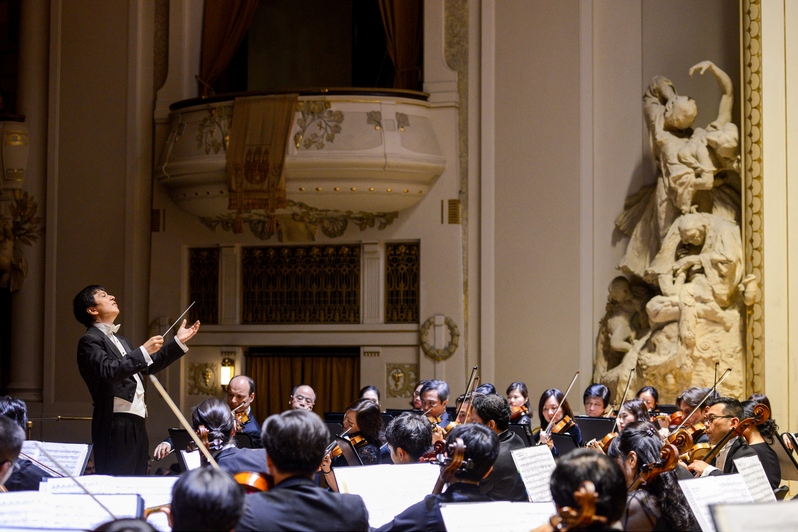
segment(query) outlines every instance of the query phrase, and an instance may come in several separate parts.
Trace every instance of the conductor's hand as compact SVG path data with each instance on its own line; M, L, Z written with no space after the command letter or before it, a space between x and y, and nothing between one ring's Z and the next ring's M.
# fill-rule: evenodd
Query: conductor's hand
M186 320L184 319L180 327L176 333L176 337L183 343L185 343L193 337L198 331L200 327L200 321L198 320L190 327L186 328Z
M160 460L169 454L171 450L171 445L166 442L161 442L155 449L154 453L154 457L156 460Z
M150 355L160 350L164 342L164 338L160 335L156 335L147 340L143 345L144 348Z

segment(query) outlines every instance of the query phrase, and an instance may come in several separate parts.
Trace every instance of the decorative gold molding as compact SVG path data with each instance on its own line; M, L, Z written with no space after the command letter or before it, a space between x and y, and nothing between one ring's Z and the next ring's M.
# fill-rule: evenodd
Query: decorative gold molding
M761 0L743 0L742 14L743 92L742 104L743 126L743 155L744 201L743 224L746 265L746 274L755 274L760 289L755 303L748 308L746 324L746 381L747 393L763 393L765 388L764 375L764 278L763 198L762 78L761 35Z
M388 397L402 397L411 398L414 390L418 382L419 364L394 364L390 363L386 365L386 388Z
M451 357L459 346L459 340L460 336L459 329L453 319L449 317L444 317L444 323L449 330L450 340L447 346L441 349L436 349L431 343L427 341L427 336L435 321L435 316L431 316L421 327L420 332L420 342L422 350L426 356L438 362L445 360Z
M341 123L345 120L343 112L338 110L331 110L331 103L327 101L308 100L298 102L296 110L301 116L297 120L296 124L300 129L294 136L295 147L299 149L301 145L306 149L313 147L321 150L325 145L325 141L332 143L336 134L342 131ZM313 132L305 139L305 134L312 124L316 124L320 132Z
M188 395L202 395L215 396L219 383L218 373L219 375L218 365L209 363L189 363L187 374Z
M229 140L229 129L231 124L233 111L233 105L228 105L215 107L208 104L208 116L202 119L198 127L197 140L197 149L204 149L207 156L212 150L214 154L218 154L223 148L226 153ZM222 138L222 142L215 138L217 128L219 129Z

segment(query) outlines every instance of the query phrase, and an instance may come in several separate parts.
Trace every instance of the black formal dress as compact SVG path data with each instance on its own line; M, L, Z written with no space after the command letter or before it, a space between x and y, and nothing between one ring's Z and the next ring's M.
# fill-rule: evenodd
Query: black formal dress
M499 501L506 501L521 502L529 500L525 486L512 457L511 450L527 448L525 444L521 438L509 429L499 434L500 447L499 454L491 472L480 484L480 491L492 500Z
M488 497L482 494L478 485L462 483L453 483L446 491L439 495L429 495L422 501L411 506L397 516L390 522L377 529L379 532L392 531L442 531L446 530L440 510L441 503L462 503L491 501Z
M316 486L310 478L295 476L282 481L267 492L254 493L247 496L244 514L236 527L236 531L314 531L318 530L333 531L369 531L368 512L361 497L357 495L332 492Z
M772 489L778 488L781 482L781 471L778 456L774 450L766 443L762 442L748 446L757 454L765 472L771 485Z
M262 448L261 437L261 426L250 412L248 421L243 424L241 433L249 437L252 443L252 447L257 449Z
M137 386L134 376L138 373L143 382L145 374L156 373L179 359L184 353L174 338L168 342L157 352L150 356L153 362L149 367L140 348L134 349L128 340L117 334L117 338L128 352L123 356L106 333L94 326L90 326L78 342L77 359L79 370L91 394L93 402L92 437L96 474L123 475L146 475L149 445L142 417L132 414L114 415L114 398L118 397L129 402L133 401ZM127 449L120 449L120 428L123 418L137 418L138 433L126 442Z
M214 458L221 469L226 471L233 475L242 472L252 472L259 473L268 471L266 460L266 455L264 449L241 449L231 445L224 448L215 454Z

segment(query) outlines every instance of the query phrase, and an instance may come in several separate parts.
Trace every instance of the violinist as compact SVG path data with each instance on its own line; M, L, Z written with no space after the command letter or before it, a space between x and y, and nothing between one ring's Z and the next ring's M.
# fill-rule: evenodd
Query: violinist
M779 437L778 426L773 419L769 419L758 425L753 425L744 432L743 436L751 449L755 451L761 463L773 490L778 488L781 482L781 470L778 456L771 446L775 443L775 439ZM757 401L749 400L743 402L743 418L755 417L753 408L758 404L764 404L770 409L769 399L760 393Z
M207 448L211 453L221 469L233 474L241 472L263 472L267 471L262 450L255 449L237 448L232 439L236 430L236 419L228 406L222 400L211 398L202 402L193 409L191 419L194 430L200 434L204 432L201 428L207 429Z
M6 481L4 485L8 491L38 491L40 482L46 478L54 476L23 456L20 456L15 465L12 474ZM19 427L25 430L27 426L27 405L23 400L14 398L10 396L0 397L0 416L4 416L16 422Z
M643 387L637 392L636 397L637 398L642 400L650 413L655 414L659 412L658 407L659 394L656 388L647 385Z
M544 391L540 397L538 409L538 414L541 421L541 427L533 431L533 438L535 443L548 443L548 436L545 432L546 427L554 420L552 432L556 433L567 434L573 439L576 446L581 448L582 444L582 436L579 427L573 422L574 414L568 402L564 397L563 392L556 388L552 388ZM561 423L562 428L557 427L557 423ZM558 408L562 401L562 408Z
M531 419L528 400L528 389L525 383L521 382L513 382L508 387L506 392L507 400L511 410L510 421L512 423L524 425L531 425Z
M423 402L421 398L421 391L424 386L431 381L425 380L421 380L417 385L414 390L413 394L413 398L410 404L413 410L419 412L425 410L423 407Z
M274 481L274 487L265 492L247 494L244 514L236 527L237 531L286 530L369 531L368 512L361 497L357 495L336 493L317 486L312 479L322 462L329 440L329 431L319 416L302 409L295 409L271 416L263 423L262 440L265 451L256 451L265 455L269 471Z
M604 417L609 408L610 414L612 410L610 403L610 391L605 385L593 383L587 387L583 395L583 403L586 415L590 417Z
M687 419L683 422L685 426L689 427L698 423L702 420L707 409L706 406L696 409L707 394L711 392L711 388L690 387L677 397L676 404L683 415ZM708 441L708 436L704 434L694 443L703 443ZM713 400L711 396L708 401Z
M378 405L369 399L360 399L349 405L344 415L343 426L350 440L364 465L372 465L380 463L380 448L383 444L383 429L381 413ZM332 460L331 467L339 467L348 465L343 455Z
M260 423L258 423L251 408L255 398L255 383L253 379L245 375L239 375L230 380L227 392L227 406L234 412L237 423L237 428L236 433L240 433L248 436L252 443L252 448L261 448Z
M618 413L617 428L619 433L622 433L626 426L637 421L648 421L648 412L646 407L642 400L638 399L632 399L624 402L621 406Z
M411 412L404 412L392 420L388 425L385 431L385 437L392 462L396 464L418 463L424 455L430 452L432 448L432 427L428 420L419 414Z
M311 386L303 384L294 387L291 394L289 402L289 409L301 409L309 411L312 411L314 407L316 398L316 393Z
M731 431L736 427L740 420L744 418L744 410L742 404L737 399L726 397L720 397L709 401L709 406L704 418L704 422L709 443L713 446L717 444ZM709 464L700 460L694 460L686 467L696 476L702 476L738 473L733 459L748 456L757 456L756 452L740 437L735 437L730 439L720 451L716 458Z
M510 408L507 401L502 396L494 395L478 395L474 397L472 405L472 414L475 422L486 426L496 433L499 439L500 446L499 453L492 470L480 484L480 491L492 500L500 501L523 502L528 501L527 492L525 486L512 457L511 451L525 448L526 444L519 436L509 429L510 413Z
M379 407L380 401L380 392L375 386L369 385L362 388L359 393L359 399L369 399L376 403Z
M173 486L171 504L166 512L173 532L204 530L209 531L232 531L243 514L245 499L244 492L230 475L212 468L197 468L182 475Z
M450 392L449 384L444 381L440 380L431 380L421 388L420 395L422 402L422 408L429 411L427 415L441 428L445 428L451 420L446 409Z
M429 495L422 501L411 506L377 531L446 530L440 511L441 503L486 502L490 500L480 492L479 483L490 471L499 453L499 443L497 435L485 426L477 424L466 424L454 427L447 437L447 443L452 443L459 437L466 446L462 464L453 472L453 479L443 493L436 495Z
M655 479L628 494L626 508L621 520L622 530L650 531L655 530L701 530L678 483L678 477L674 471L665 471L657 475ZM654 426L649 422L643 420L630 423L611 444L607 453L609 457L615 459L623 470L627 486L631 486L642 472L644 465L656 463L660 458L660 452L663 444Z
M0 492L8 491L4 484L12 474L20 452L25 439L25 434L24 430L8 417L0 416Z

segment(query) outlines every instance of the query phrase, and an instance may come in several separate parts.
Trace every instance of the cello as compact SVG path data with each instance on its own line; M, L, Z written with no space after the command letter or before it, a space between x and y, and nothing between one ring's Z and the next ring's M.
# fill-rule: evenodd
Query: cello
M563 507L558 509L556 514L550 518L549 522L533 530L533 532L543 532L566 531L573 529L583 529L591 526L595 524L607 524L607 517L596 515L596 505L600 495L596 493L594 484L588 480L582 482L579 488L574 494L575 507Z
M754 406L753 411L753 416L739 421L737 425L727 432L719 442L715 446L710 449L708 444L698 444L702 447L694 446L683 458L688 464L698 460L708 463L712 461L726 444L735 436L739 436L742 438L744 433L752 426L759 425L767 421L770 417L770 410L766 405L759 403Z

